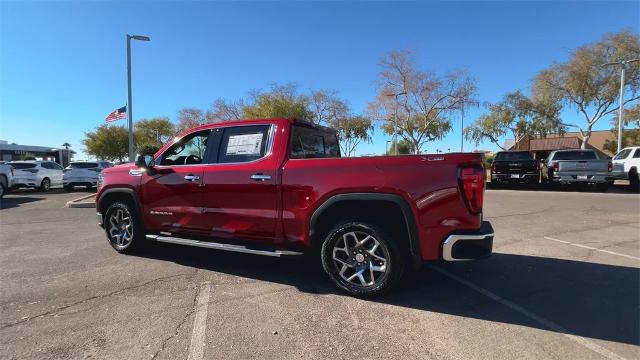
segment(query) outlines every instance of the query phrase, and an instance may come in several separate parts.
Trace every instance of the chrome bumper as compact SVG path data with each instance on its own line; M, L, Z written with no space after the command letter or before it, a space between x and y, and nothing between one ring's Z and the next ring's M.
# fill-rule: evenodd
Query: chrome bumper
M472 260L486 257L491 255L494 235L494 231L491 225L488 221L483 221L481 227L478 231L470 232L462 232L449 235L443 242L442 253L442 259L446 261L461 261Z

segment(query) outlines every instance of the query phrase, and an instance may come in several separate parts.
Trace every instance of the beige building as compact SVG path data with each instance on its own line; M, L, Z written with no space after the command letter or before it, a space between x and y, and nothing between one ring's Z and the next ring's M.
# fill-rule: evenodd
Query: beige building
M551 151L555 150L570 149L577 149L581 147L582 143L582 137L579 132L568 132L560 136L556 135L550 135L545 138L537 137L531 137L523 139L517 143L507 142L504 147L508 150L521 150L530 151L536 159L545 159ZM598 131L592 131L591 136L587 144L587 148L595 150L601 158L605 159L614 155L614 154L604 149L604 145L607 140L615 140L615 134L610 130L602 130Z

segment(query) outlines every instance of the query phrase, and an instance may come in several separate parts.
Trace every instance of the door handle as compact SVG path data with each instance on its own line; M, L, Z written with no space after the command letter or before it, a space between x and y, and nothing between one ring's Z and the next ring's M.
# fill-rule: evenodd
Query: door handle
M196 175L190 174L186 175L185 174L184 178L187 182L188 181L192 182L200 180L200 177Z
M251 179L258 181L272 180L270 179L273 178L269 175L267 175L260 173L256 173L258 174L253 174L251 177Z

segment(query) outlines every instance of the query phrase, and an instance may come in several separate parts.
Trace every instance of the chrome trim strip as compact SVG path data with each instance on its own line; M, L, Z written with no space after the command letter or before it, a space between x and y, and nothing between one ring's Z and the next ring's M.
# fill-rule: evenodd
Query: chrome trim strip
M229 244L210 242L166 236L156 235L146 235L146 239L161 242L206 248L236 252L253 254L273 257L294 256L299 256L305 253L285 250L276 250L272 251L264 250L250 249L240 245Z
M474 259L461 259L453 258L452 254L452 250L455 243L461 240L483 240L487 238L494 237L494 233L474 235L468 234L453 234L447 237L443 244L442 256L443 260L448 261L468 261Z

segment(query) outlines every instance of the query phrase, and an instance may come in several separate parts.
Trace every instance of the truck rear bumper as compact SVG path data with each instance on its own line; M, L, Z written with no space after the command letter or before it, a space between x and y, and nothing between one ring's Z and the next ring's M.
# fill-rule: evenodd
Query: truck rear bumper
M442 250L442 259L446 261L459 261L472 260L486 257L491 255L494 235L494 231L491 225L488 221L483 221L481 227L478 231L467 231L451 234L444 240Z
M604 183L609 182L614 180L613 176L608 174L609 175L587 175L557 174L553 177L552 181L561 183L565 184L576 183Z
M537 173L503 174L491 173L491 181L504 182L538 182L539 174Z

